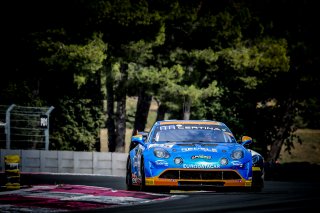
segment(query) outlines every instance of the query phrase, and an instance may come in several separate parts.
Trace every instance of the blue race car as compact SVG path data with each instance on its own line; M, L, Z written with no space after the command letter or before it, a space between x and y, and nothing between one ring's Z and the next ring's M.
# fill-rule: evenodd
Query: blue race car
M222 122L206 120L165 120L155 122L149 133L142 132L132 137L127 161L126 174L126 184L128 190L142 190L142 191L159 189L181 189L186 190L190 189L227 188L247 189L256 191L260 191L263 187L263 157L258 153L252 150L245 148L252 142L252 138L247 136L242 136L242 142L238 143L229 128Z

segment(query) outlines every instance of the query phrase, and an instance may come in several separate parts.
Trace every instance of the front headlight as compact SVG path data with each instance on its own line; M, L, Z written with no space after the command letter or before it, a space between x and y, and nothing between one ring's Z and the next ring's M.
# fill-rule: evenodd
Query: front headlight
M231 158L235 160L238 160L244 157L244 153L243 150L234 150L231 155Z
M167 150L166 150L162 148L155 148L153 151L155 156L159 158L169 158L170 156L170 155Z

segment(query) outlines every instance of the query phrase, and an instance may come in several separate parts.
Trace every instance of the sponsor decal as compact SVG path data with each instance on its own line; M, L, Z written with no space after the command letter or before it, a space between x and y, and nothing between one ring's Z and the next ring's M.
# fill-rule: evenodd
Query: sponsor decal
M190 169L211 169L220 168L220 165L214 164L183 164L183 168Z
M161 166L168 166L168 162L163 160L156 160L155 163L156 165Z
M139 179L133 172L132 175L132 182L133 184L137 184L140 183Z
M187 148L181 148L182 153L183 152L194 151L198 151L213 152L217 152L217 149L213 148L203 147L189 147Z
M169 130L176 129L176 126L174 125L162 125L164 126L160 126L160 131L165 130Z
M150 148L158 147L167 148L171 148L176 144L174 143L167 143L165 144L151 144L147 147Z
M176 125L177 129L181 129L192 130L221 130L213 126L202 126L198 125L194 126L184 125Z
M242 167L244 165L240 162L238 161L237 161L230 162L233 164L231 165L238 166Z
M195 155L191 157L192 160L197 159L208 159L208 160L212 158L211 156L203 155Z
M177 129L182 130L210 130L214 131L215 130L222 131L226 132L226 129L222 129L215 127L217 126L207 125L184 125L179 124L175 125L163 125L159 127L160 132L161 131L166 130L173 130Z
M154 180L152 179L146 179L145 182L146 185L154 185Z

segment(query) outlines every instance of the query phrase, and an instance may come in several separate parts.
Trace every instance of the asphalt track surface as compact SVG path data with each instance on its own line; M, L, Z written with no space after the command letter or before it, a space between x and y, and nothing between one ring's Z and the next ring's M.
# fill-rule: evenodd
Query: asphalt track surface
M265 187L262 192L208 191L178 192L162 194L154 193L132 192L125 190L125 177L66 174L32 174L21 174L21 189L17 190L6 190L2 189L0 193L0 212L108 212L135 213L150 212L155 213L220 212L308 212L313 212L320 207L320 181L314 180L308 181L308 179L299 181L273 181L269 180L265 181ZM25 204L30 204L30 208L26 208ZM3 180L3 173L0 178ZM50 205L46 206L45 203Z

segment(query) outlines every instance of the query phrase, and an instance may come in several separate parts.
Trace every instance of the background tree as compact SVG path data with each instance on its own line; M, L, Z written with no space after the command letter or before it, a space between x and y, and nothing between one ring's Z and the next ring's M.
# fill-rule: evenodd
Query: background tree
M44 35L49 36L36 41L41 41L37 46L39 51L43 52L43 56L39 60L43 62L49 69L47 75L46 88L55 93L49 98L56 103L56 112L53 113L54 123L60 125L53 125L52 134L51 149L58 149L87 150L95 150L95 145L98 134L98 128L102 126L103 120L101 109L103 97L101 89L100 78L103 62L106 58L106 46L99 36L95 35L84 44L69 44L65 40L65 34L60 32L47 33Z
M17 17L12 21L13 25L3 25L6 38L4 65L8 74L0 79L1 104L17 104L37 106L51 105L55 106L55 111L60 113L54 122L55 130L55 149L78 149L71 142L79 139L82 133L88 144L83 141L79 144L79 149L92 149L93 139L99 137L97 129L107 126L109 133L109 150L114 151L123 149L127 117L125 102L127 96L139 96L134 129L144 130L151 97L159 102L158 118L183 118L183 106L190 106L190 119L216 119L228 123L238 137L246 133L254 137L256 148L270 161L277 159L282 145L286 145L288 152L293 146L294 132L296 128L319 128L319 102L319 64L318 41L316 4L311 1L274 1L266 0L256 1L246 0L220 1L196 0L192 1L164 0L151 1L147 0L131 1L127 0L57 1L49 1L44 4L35 2L15 1L14 5L8 1L4 6L9 12L5 17ZM107 99L107 112L103 117L102 99ZM64 131L71 131L73 136L68 138ZM80 112L85 115L79 118L73 112ZM104 124L100 124L100 118L105 120ZM28 13L33 13L36 18L32 18Z
M106 66L114 66L111 64L119 64L119 70L118 75L106 75L109 77L118 77L118 79L109 79L108 82L116 80L116 84L113 84L113 87L107 86L109 90L112 88L115 91L108 91L108 119L107 124L109 139L109 151L120 151L124 149L126 122L126 106L127 88L128 64L133 61L143 63L143 61L150 57L150 41L154 40L159 29L152 24L157 24L157 20L160 18L157 13L151 10L149 11L147 1L140 1L133 3L130 1L116 1L101 1L103 10L101 14L101 20L96 28L104 34L104 39L106 43L110 44L108 51L111 56L109 61L106 64ZM113 113L115 104L117 111ZM111 103L114 99L116 103Z

